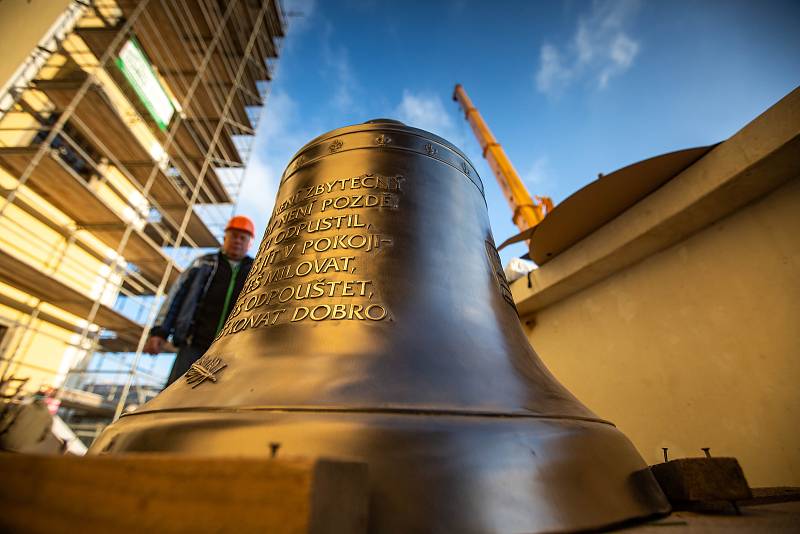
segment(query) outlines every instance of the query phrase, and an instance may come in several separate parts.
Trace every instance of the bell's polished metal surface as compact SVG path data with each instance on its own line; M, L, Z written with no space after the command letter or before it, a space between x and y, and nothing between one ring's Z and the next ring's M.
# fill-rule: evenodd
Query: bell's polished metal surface
M369 531L382 533L443 532L529 532L589 529L669 512L669 505L634 446L611 424L595 416L554 379L533 351L523 331L495 249L481 183L475 168L457 148L435 135L385 119L331 131L300 149L283 175L275 208L245 287L227 323L205 356L182 378L144 406L110 426L94 444L91 453L157 451L201 455L270 455L270 443L280 443L280 454L336 457L369 462L371 484Z

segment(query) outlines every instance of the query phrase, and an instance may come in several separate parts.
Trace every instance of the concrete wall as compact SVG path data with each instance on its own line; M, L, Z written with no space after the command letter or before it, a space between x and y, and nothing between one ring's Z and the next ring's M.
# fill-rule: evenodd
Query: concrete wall
M527 317L529 338L538 353L559 380L600 416L615 422L651 464L662 460L662 447L669 447L671 457L701 456L700 447L711 447L712 455L738 457L752 486L800 485L800 178L795 178L766 196L684 240Z

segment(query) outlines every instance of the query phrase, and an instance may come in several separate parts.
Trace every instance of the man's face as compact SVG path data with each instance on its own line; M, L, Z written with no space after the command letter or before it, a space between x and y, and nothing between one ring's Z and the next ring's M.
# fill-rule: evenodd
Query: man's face
M247 232L235 229L230 229L225 231L222 249L225 256L235 261L243 258L249 249L252 241L252 236Z

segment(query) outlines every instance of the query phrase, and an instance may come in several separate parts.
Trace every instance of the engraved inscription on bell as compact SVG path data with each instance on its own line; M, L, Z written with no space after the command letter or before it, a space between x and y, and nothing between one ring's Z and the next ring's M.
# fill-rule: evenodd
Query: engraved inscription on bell
M241 295L217 339L248 330L268 328L283 324L310 321L378 321L391 320L390 308L381 298L381 285L372 259L394 245L391 227L402 208L404 176L366 173L358 176L330 179L314 185L299 187L278 204L269 222L256 259Z
M206 354L191 365L190 369L186 372L185 377L188 384L195 388L207 380L216 383L217 379L216 374L227 366L220 357L216 357L209 354Z

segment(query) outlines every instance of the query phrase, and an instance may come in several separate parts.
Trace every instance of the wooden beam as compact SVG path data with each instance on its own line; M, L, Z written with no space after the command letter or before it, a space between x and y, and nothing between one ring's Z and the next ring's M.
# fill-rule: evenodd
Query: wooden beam
M331 460L247 458L205 458L158 454L90 456L39 456L20 454L0 454L0 469L4 480L0 487L0 530L10 532L43 533L77 531L85 533L194 532L232 532L330 533L353 534L366 532L368 495L366 464Z

